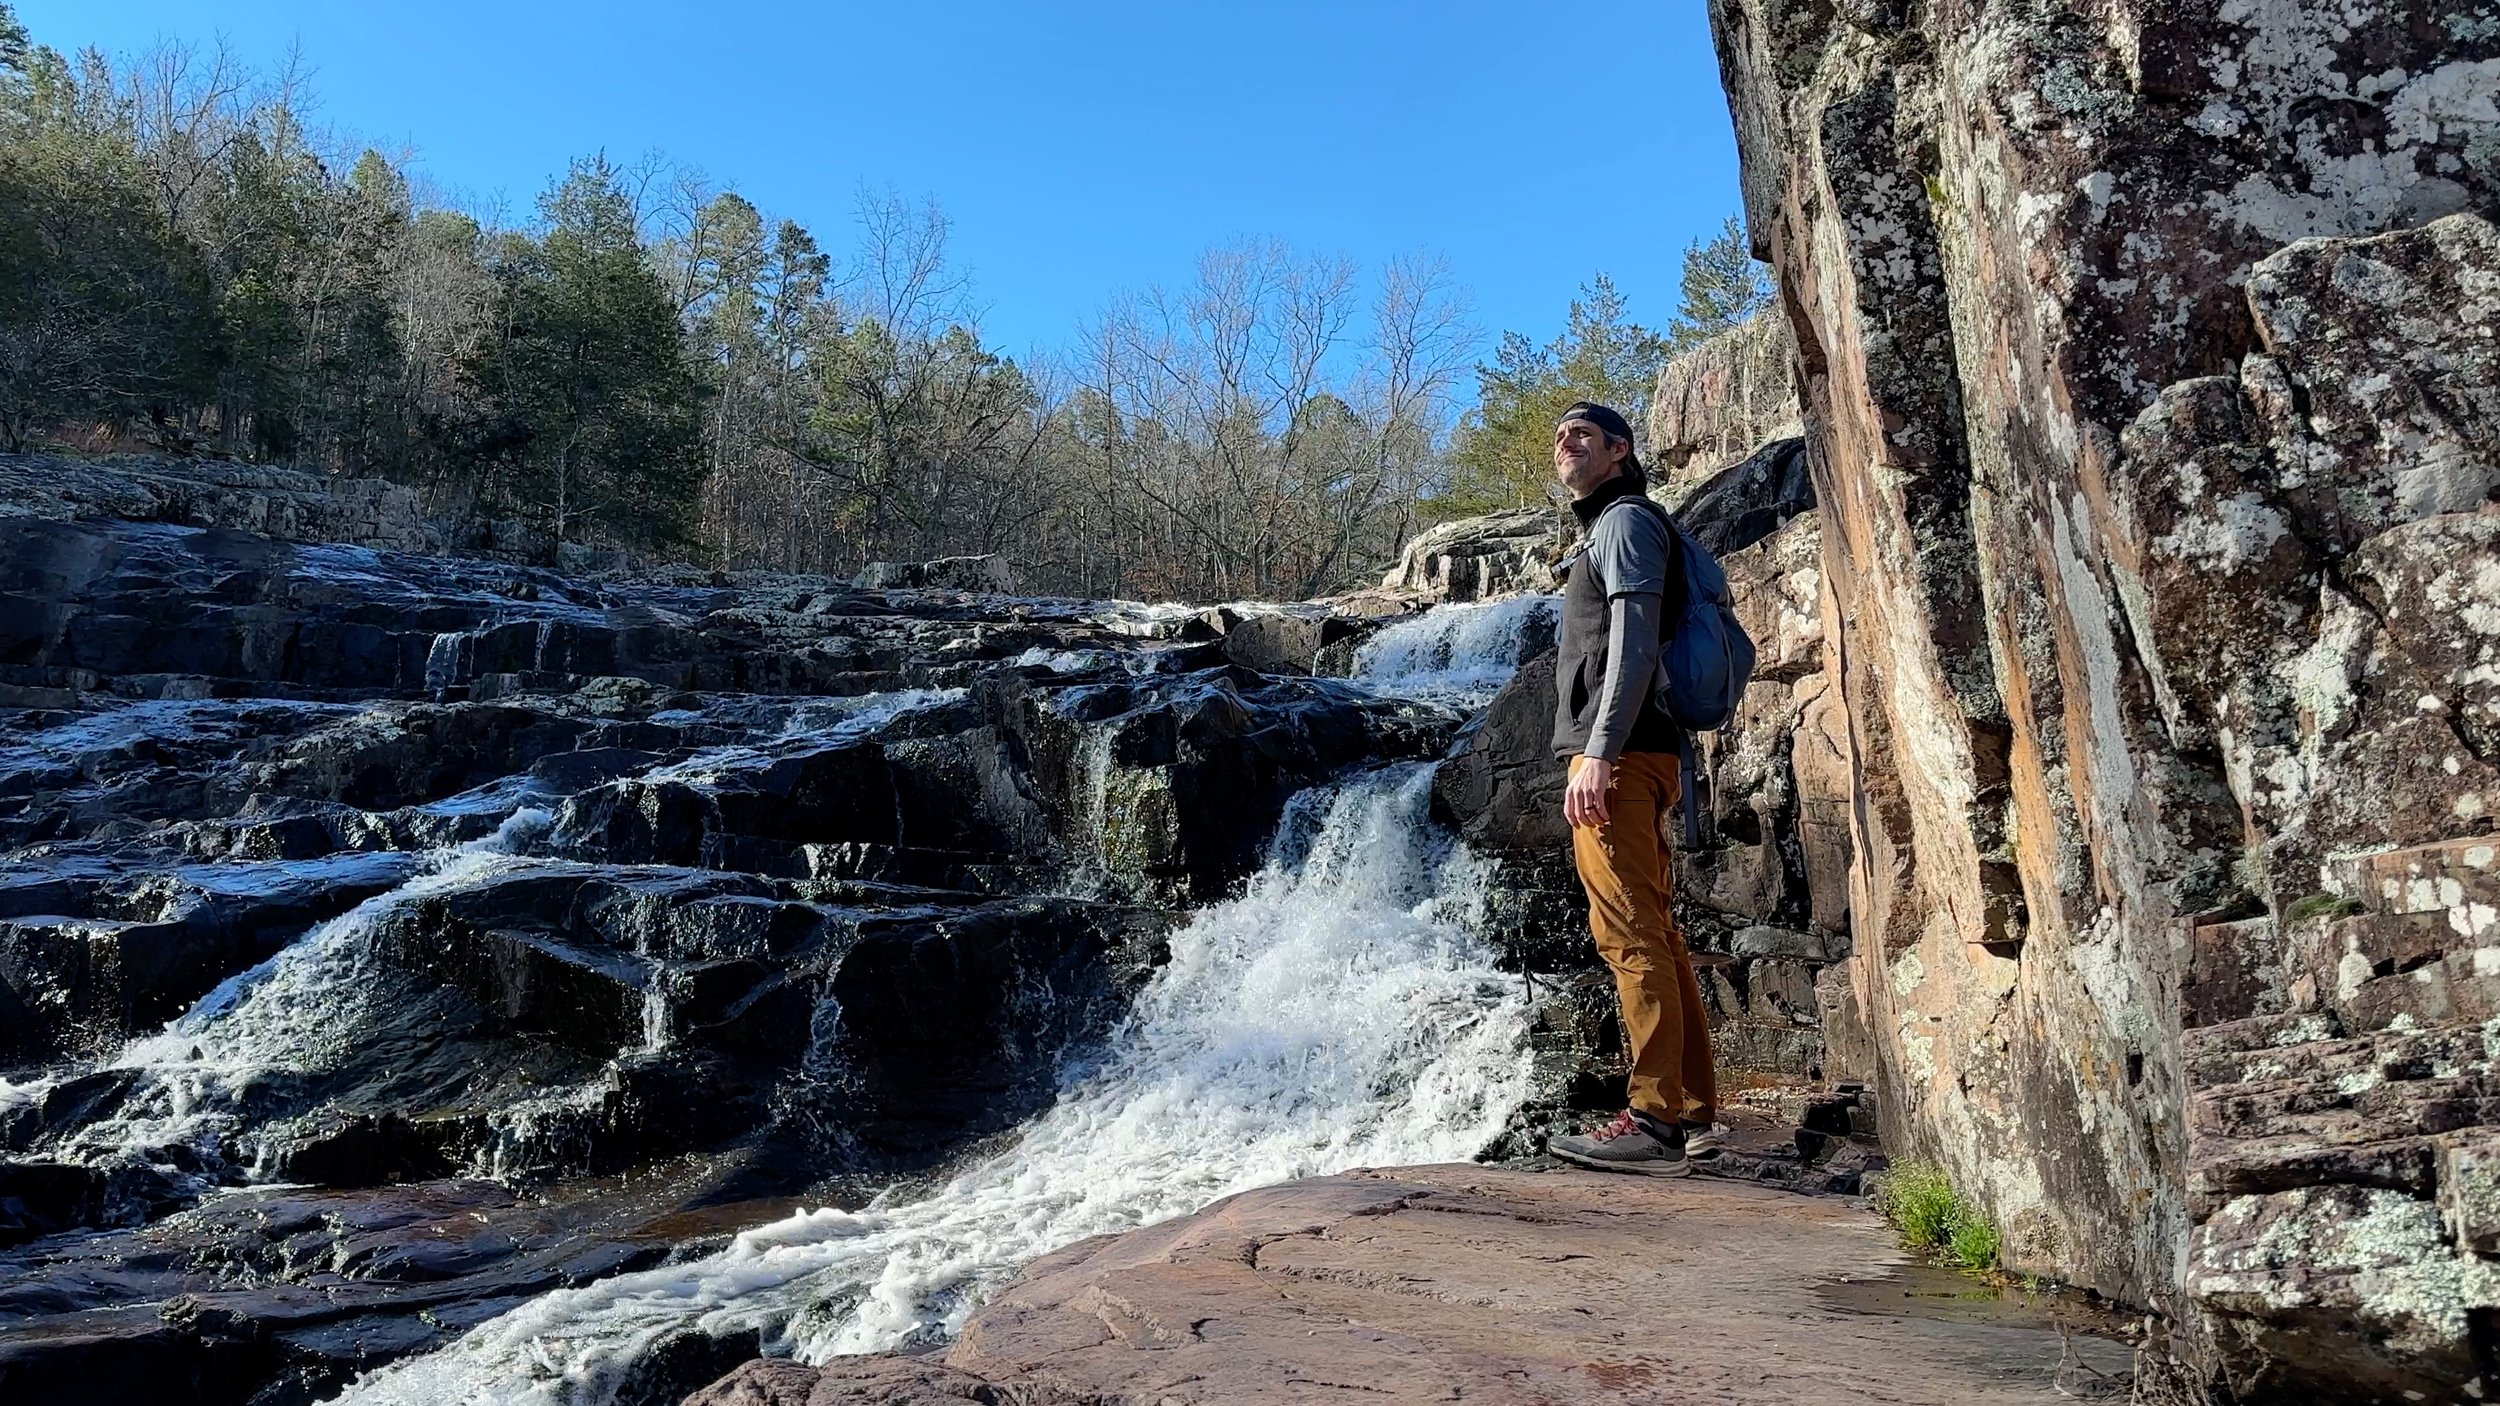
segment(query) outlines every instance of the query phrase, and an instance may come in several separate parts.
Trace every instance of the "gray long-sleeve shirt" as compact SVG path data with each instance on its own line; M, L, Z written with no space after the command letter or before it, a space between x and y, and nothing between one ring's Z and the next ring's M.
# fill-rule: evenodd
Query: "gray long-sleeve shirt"
M1608 600L1609 634L1607 666L1597 709L1582 755L1612 761L1623 752L1651 692L1660 657L1663 601L1671 550L1667 527L1659 514L1634 507L1603 511L1591 529L1584 565L1594 573Z

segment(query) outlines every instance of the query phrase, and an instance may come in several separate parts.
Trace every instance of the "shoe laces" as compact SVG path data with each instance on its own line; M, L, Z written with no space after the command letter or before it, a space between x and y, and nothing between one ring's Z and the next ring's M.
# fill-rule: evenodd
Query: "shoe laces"
M1591 1135L1596 1141L1609 1142L1637 1133L1646 1136L1646 1130L1639 1125L1630 1111L1626 1110L1618 1115L1613 1121L1596 1130Z

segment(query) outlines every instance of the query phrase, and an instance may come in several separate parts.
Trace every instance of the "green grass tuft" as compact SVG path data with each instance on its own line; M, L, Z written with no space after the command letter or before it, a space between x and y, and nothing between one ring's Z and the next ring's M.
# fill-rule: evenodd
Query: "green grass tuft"
M1972 1213L1952 1230L1946 1253L1961 1268L1977 1273L1986 1273L1997 1269L2001 1246L1999 1233L1995 1226L1985 1218Z
M2309 895L2292 903L2286 910L2286 920L2300 922L2319 917L2339 917L2353 916L2366 911L2364 905L2329 893L2322 892Z
M1891 1167L1882 1180L1876 1199L1879 1211L1897 1231L1905 1248L1941 1259L1977 1274L1996 1270L2002 1243L1997 1228L1953 1187L1945 1170L1932 1164L1908 1163Z

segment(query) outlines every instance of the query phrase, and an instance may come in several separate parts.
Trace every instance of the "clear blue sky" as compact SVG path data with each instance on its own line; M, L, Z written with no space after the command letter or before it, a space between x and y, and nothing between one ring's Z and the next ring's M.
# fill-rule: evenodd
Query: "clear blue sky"
M1675 307L1680 250L1737 208L1735 153L1700 0L1635 3L1105 3L804 4L804 0L346 4L333 0L15 0L37 43L124 53L164 39L228 43L247 62L269 68L300 52L324 124L412 154L435 184L525 215L539 189L574 156L602 149L625 160L656 150L736 188L772 216L799 219L832 248L848 247L851 200L861 181L934 197L953 220L955 258L970 270L989 340L1011 353L1057 346L1117 288L1183 281L1200 249L1254 235L1374 266L1400 252L1437 250L1471 294L1481 328L1553 335L1575 286L1600 270L1616 279L1638 321L1663 325Z

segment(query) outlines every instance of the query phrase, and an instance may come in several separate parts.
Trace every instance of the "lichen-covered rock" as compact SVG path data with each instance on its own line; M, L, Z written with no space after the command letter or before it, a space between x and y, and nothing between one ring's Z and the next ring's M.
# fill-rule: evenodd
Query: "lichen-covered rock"
M1421 594L1438 601L1463 602L1516 593L1552 591L1556 586L1553 568L1565 547L1568 519L1550 509L1532 507L1449 521L1426 531L1408 543L1398 564L1383 577L1382 587Z
M1794 352L1783 313L1769 310L1678 354L1662 368L1652 394L1643 453L1665 496L1672 497L1773 440L1793 438L1801 432L1793 366Z
M2488 835L2492 533L2499 289L2488 214L2500 205L2500 8L2485 0L2422 3L1840 6L1712 0L1756 252L1773 264L1789 311L1822 527L1824 658L1848 778L1853 946L1847 1007L1870 1038L1889 1140L1943 1162L2004 1228L2007 1260L2167 1314L2186 1381L2243 1399L2452 1398L2490 1358L2489 1315L2472 1295L2382 1293L2391 1245L2450 1289L2475 1277L2441 1216L2440 1168L2474 1163L2436 1148L2345 1156L2318 1128L2277 1129L2270 1186L2208 1197L2228 1176L2181 1028L2313 1016L2362 1030L2451 1029L2484 1007L2471 937L2434 935L2429 915L2343 911L2328 869L2350 857ZM2490 1124L2499 1107L2451 1101L2439 1136ZM2453 1077L2483 1078L2492 1056L2466 1044ZM2388 1231L2345 1235L2337 1215ZM2230 1198L2294 1196L2269 1210Z

